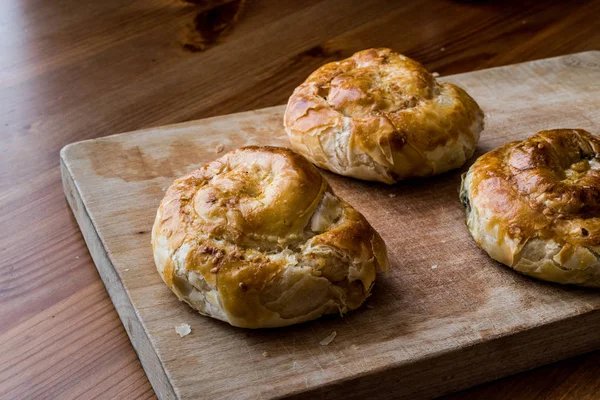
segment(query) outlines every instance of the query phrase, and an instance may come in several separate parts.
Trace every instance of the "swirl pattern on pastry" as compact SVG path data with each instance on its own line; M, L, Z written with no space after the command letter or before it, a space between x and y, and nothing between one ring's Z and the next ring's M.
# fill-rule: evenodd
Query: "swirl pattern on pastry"
M246 147L231 152L184 177L177 179L167 191L158 209L152 233L152 242L156 266L165 283L179 298L201 313L228 322L234 326L252 328L285 326L313 319L328 313L343 313L360 306L369 294L379 268L388 270L386 244L361 214L337 196L317 169L304 158L288 149L272 147Z
M440 82L418 62L387 49L370 49L359 52L344 60L327 64L316 70L297 88L289 99L284 118L284 126L294 149L318 166L336 173L361 179L393 183L406 178L430 176L460 167L473 153L483 127L483 113L475 101L462 89L450 83Z
M468 228L478 245L494 259L526 275L553 282L595 287L600 287L600 138L582 129L558 129L541 131L523 141L509 143L480 157L464 176L461 189L461 198L467 209L467 222Z

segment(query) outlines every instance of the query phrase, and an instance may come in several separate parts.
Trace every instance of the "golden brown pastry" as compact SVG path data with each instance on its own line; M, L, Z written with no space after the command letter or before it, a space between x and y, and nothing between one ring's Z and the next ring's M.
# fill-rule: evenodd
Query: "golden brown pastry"
M152 242L156 266L165 283L179 298L201 313L227 322L238 327L255 328L285 326L314 319L326 313L343 313L360 306L367 297L375 280L377 268L388 269L386 244L360 213L334 194L327 182L313 165L291 150L273 147L246 147L231 152L184 177L176 180L167 191L158 210L152 233Z
M380 181L390 184L406 178L430 176L462 166L473 153L483 127L483 113L475 101L462 89L450 83L440 82L418 62L387 49L370 49L359 52L344 60L324 65L311 74L306 81L297 88L289 99L284 118L284 126L294 149L318 166L339 174L366 180Z
M600 286L600 160L600 138L580 129L559 129L542 131L521 142L511 142L480 157L464 176L461 191L461 198L466 207L468 228L477 243L494 259L524 274L548 281L594 287Z

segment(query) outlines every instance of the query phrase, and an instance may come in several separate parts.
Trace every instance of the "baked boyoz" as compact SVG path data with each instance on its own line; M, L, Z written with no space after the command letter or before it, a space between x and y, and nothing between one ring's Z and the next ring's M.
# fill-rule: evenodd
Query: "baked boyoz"
M156 266L165 283L179 298L201 313L228 322L237 327L258 328L284 326L311 320L328 313L344 313L360 306L368 296L376 278L376 269L388 269L387 250L382 239L361 214L337 196L317 169L304 158L288 149L272 147L246 147L231 152L184 177L177 179L167 191L158 209L152 233L152 242Z
M526 275L553 282L595 287L600 287L600 138L582 129L557 129L541 131L523 141L509 143L480 157L464 176L461 189L461 199L466 207L468 228L478 245L494 259Z
M319 167L344 175L365 180L379 181L391 184L403 179L430 176L460 167L472 156L484 124L484 115L477 103L462 89L453 84L439 81L418 62L387 49L369 49L357 53L346 59L324 65L316 70L296 89L289 99L284 118L284 126L293 148Z

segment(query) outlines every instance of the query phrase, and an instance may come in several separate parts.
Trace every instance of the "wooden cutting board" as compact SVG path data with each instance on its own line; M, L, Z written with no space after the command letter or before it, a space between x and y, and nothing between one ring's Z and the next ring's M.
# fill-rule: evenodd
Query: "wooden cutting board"
M464 212L457 195L462 170L427 179L404 182L392 186L358 181L325 173L336 192L363 213L387 243L393 268L390 277L380 276L371 298L364 307L343 317L332 316L298 326L267 330L243 330L195 313L168 290L155 270L149 238L156 208L171 180L223 154L217 151L222 146L225 152L249 144L288 145L282 126L283 106L271 108L150 129L71 144L60 152L65 193L107 289L157 395L162 399L179 398L260 399L285 397L368 398L430 397L453 391L600 347L600 292L542 283L519 275L489 259L475 244L465 228ZM590 52L442 78L463 86L486 111L486 127L477 150L477 156L504 143L550 128L583 128L600 135L600 52ZM189 322L193 333L180 339L174 326ZM318 343L333 332L338 334L328 347Z

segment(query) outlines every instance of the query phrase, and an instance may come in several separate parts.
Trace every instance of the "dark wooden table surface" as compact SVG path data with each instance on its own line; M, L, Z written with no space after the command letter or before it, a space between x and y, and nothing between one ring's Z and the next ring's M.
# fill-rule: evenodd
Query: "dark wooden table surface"
M385 1L253 0L241 1L123 0L83 1L75 0L7 0L0 3L0 398L154 398L153 392L98 275L61 189L58 151L67 143L147 127L168 124L284 103L294 87L319 65L368 47L387 46L416 59L442 75L451 74L600 48L600 1ZM457 393L452 398L592 399L600 397L600 351Z

